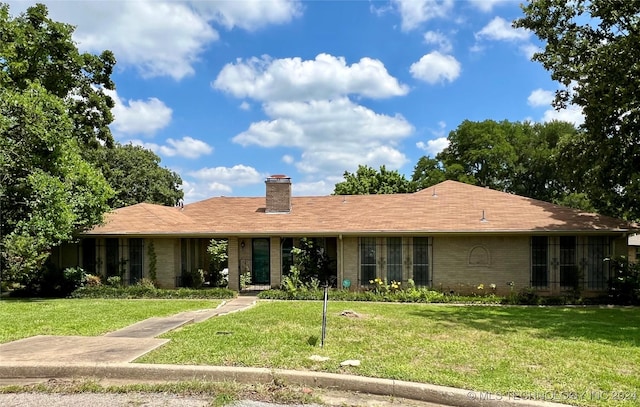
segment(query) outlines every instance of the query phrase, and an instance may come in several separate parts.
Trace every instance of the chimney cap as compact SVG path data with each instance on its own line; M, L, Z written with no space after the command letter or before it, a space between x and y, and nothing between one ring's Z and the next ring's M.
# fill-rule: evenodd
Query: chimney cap
M291 178L285 175L279 174L268 176L265 182L268 183L289 183L291 182Z

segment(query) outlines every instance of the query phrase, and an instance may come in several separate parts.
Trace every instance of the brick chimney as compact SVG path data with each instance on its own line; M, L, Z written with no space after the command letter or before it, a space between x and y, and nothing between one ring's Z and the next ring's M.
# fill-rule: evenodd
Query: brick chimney
M265 183L266 185L266 213L289 213L291 210L291 178L284 175L272 175L266 179Z

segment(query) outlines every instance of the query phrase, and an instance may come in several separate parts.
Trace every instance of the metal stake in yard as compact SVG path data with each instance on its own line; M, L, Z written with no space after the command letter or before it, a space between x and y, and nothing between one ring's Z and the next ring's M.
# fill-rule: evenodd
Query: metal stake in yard
M322 329L321 338L321 348L323 348L325 339L326 331L326 320L327 314L328 292L328 284L325 284L324 290L323 307Z

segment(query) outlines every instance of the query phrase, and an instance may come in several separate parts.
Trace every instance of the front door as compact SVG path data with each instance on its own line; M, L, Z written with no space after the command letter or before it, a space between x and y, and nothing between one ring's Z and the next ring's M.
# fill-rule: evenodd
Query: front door
M269 239L265 238L252 239L252 282L257 285L268 284L270 283L270 254Z

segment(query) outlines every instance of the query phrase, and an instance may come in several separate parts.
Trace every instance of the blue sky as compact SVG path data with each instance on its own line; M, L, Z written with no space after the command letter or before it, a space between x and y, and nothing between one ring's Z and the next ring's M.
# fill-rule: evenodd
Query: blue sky
M113 132L118 142L140 144L158 153L164 165L182 175L186 203L214 196L263 196L265 178L273 173L291 176L295 195L329 195L345 171L354 171L359 164L396 169L410 178L417 160L424 155L433 156L446 146L446 136L464 120L546 121L556 119L582 123L582 113L573 107L558 113L551 108L553 93L558 87L539 63L529 61L532 54L543 45L530 32L512 29L510 21L521 16L520 0L291 1L287 0L187 1L45 1L53 18L77 26L74 38L81 50L98 53L110 48L119 62L112 77L116 84ZM10 1L13 14L36 2Z

